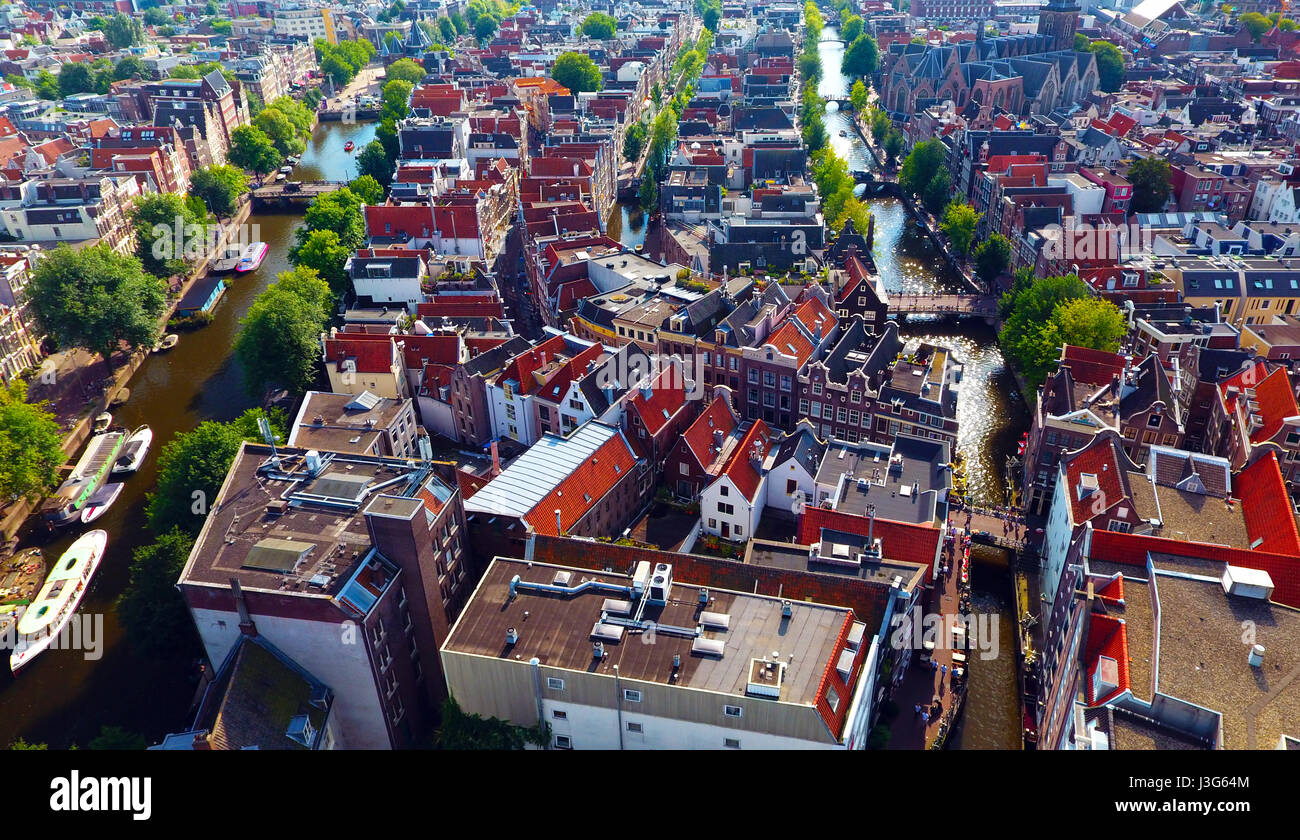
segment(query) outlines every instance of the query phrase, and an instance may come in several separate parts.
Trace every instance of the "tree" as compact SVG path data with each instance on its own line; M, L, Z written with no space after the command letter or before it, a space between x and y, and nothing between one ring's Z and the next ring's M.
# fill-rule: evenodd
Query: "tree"
M608 40L614 37L617 29L617 20L610 15L599 12L595 12L587 16L581 25L580 30L584 35L596 40Z
M576 52L565 52L558 57L552 68L551 76L555 81L575 94L580 92L599 91L602 86L601 70L588 55Z
M401 80L391 80L384 85L381 95L381 107L384 115L399 121L407 116L409 104L414 86L409 82Z
M657 183L649 167L648 167L643 175L641 185L638 192L638 198L641 208L648 212L657 209L658 193Z
M365 239L365 228L360 198L349 189L344 188L334 192L321 195L312 201L304 216L305 226L297 230L298 244L304 243L311 230L330 230L338 233L341 244L352 251L363 246Z
M719 23L722 17L722 9L719 0L709 0L701 13L703 26L710 31L717 32Z
M1001 235L995 233L977 247L975 253L975 268L977 276L984 282L991 284L1010 266L1011 250L1009 241Z
M850 103L855 112L862 113L868 106L869 98L869 94L864 82L860 79L854 82L850 92Z
M879 50L875 39L869 35L862 34L846 50L842 63L842 72L851 76L865 76L873 74L879 66Z
M1077 52L1090 52L1091 41L1084 34L1076 32L1074 38L1074 50Z
M139 58L133 55L127 55L117 62L112 73L113 80L118 81L145 76L148 72L147 68Z
M1048 327L1055 334L1055 344L1058 348L1067 344L1114 353L1118 351L1121 341L1127 333L1127 325L1122 312L1110 301L1089 296L1065 301L1054 308Z
M375 205L383 203L384 195L384 187L372 176L364 174L348 183L348 188L367 205Z
M253 125L264 133L271 141L282 158L291 155L302 153L305 149L305 144L298 135L296 127L282 111L268 107L253 120Z
M1115 92L1123 85L1124 74L1124 58L1122 52L1114 45L1105 41L1093 41L1090 46L1090 50L1096 58L1099 80L1099 85L1104 92Z
M385 73L385 77L388 81L399 79L415 84L422 82L426 74L423 66L410 58L402 58L387 67Z
M320 70L323 75L330 78L335 86L341 88L347 85L355 75L356 71L339 56L334 53L325 57L320 63Z
M1088 288L1076 275L1044 278L1026 288L1015 296L999 337L1004 352L1022 371L1031 387L1036 388L1059 355L1060 349L1056 333L1044 333L1057 306L1070 300L1089 297Z
M137 240L136 252L144 269L155 276L165 278L185 272L189 264L195 263L206 249L207 237L207 212L196 212L179 193L151 193L136 198L131 211L131 217Z
M12 751L47 751L49 746L45 743L29 743L20 737L11 742L9 749Z
M549 725L542 721L537 728L531 729L512 725L507 721L494 717L484 718L476 714L466 714L458 705L453 697L448 697L443 704L441 725L436 735L435 747L440 750L522 750L530 743L537 746L547 746L551 738Z
M443 16L438 18L437 23L438 29L444 43L450 44L453 43L456 36L456 29L448 17Z
M240 198L248 189L248 177L236 167L227 165L205 167L197 170L191 176L190 193L202 200L209 210L219 216L232 216L238 207Z
M475 22L474 29L475 38L480 42L484 42L490 40L496 32L500 22L494 17L490 15L480 15Z
M15 377L7 386L0 387L0 497L6 500L35 496L52 489L58 484L59 469L65 459L61 446L60 430L56 420L45 408L46 403L26 403L26 382Z
M358 170L361 174L372 178L382 187L390 185L393 174L393 162L389 159L382 142L375 140L368 144L357 158Z
M36 266L27 289L32 311L42 329L65 347L80 347L99 353L111 364L113 353L123 342L133 348L154 346L158 335L158 321L166 305L166 283L145 273L138 258L118 255L103 243L79 251L62 245L49 252Z
M840 34L845 43L849 44L853 44L859 36L863 34L864 24L863 19L859 16L850 14L842 23Z
M892 166L904 149L905 145L905 141L902 134L896 129L891 128L886 137L884 145L884 150L886 154L886 160L887 164ZM947 174L945 169L944 176Z
M465 35L469 30L468 24L462 14L458 11L454 11L447 15L457 35Z
M129 570L128 583L116 601L117 613L134 647L148 656L175 656L176 649L195 648L194 626L184 601L174 587L192 548L195 534L205 519L208 506L214 501L243 438L225 424L209 421L171 441L160 456L159 490L163 488L163 458L169 455L167 486L179 494L177 510L169 512L168 517L179 517L192 527L187 531L175 526L152 543L141 546L134 551ZM200 483L175 486L172 476L181 472ZM160 495L150 494L150 512ZM194 444L201 441L208 445L201 451L196 450ZM195 509L204 511L204 516L193 513Z
M347 262L352 252L341 245L338 234L332 230L314 230L309 232L303 242L292 250L291 260L294 265L312 269L329 284L331 290L336 297L343 297L351 288L351 282L345 268Z
M252 125L245 125L232 130L228 159L237 166L264 176L278 167L281 157L274 143L262 130Z
M924 189L921 197L924 204L931 213L937 216L944 211L951 197L951 179L947 169L939 169L931 179Z
M269 385L279 385L301 394L313 385L317 376L320 353L320 335L328 323L333 297L330 286L311 268L299 267L283 273L256 299L243 319L235 343L235 353L244 368L245 385L250 395L260 397Z
M192 537L197 535L222 485L242 440L261 440L256 418L264 413L252 408L232 422L205 421L192 430L178 435L163 447L158 457L156 489L147 496L146 515L150 530L161 537L159 543L164 542L169 534L176 532ZM172 589L178 574L171 574L167 584ZM279 415L272 413L269 418L278 422ZM141 593L146 602L151 600L148 593ZM188 554L188 546L181 556ZM155 556L152 561L163 559Z
M59 100L62 96L60 88L58 78L45 69L41 69L38 73L36 81L36 93L39 98L53 100Z
M60 94L64 98L93 90L94 85L92 69L87 62L65 64L61 67L58 77L58 83Z
M301 138L309 137L316 122L316 115L301 103L286 96L282 96L266 105L266 109L273 109L281 113L287 118Z
M625 134L625 141L623 151L624 160L630 162L638 161L644 149L647 137L647 130L644 123L638 122L628 128Z
M109 750L113 751L134 750L146 750L147 742L143 736L120 727L105 725L101 727L100 734L87 745L88 750Z
M124 49L128 47L144 43L145 39L144 31L140 21L118 12L106 22L103 31L106 38L110 45L117 49Z
M899 173L899 184L911 194L921 195L944 162L946 155L946 148L942 142L936 139L931 139L916 144L903 163Z
M155 6L144 11L142 18L144 24L148 26L158 26L168 23L168 16L160 9Z
M1273 22L1265 16L1257 12L1248 12L1241 14L1238 18L1238 22L1249 30L1253 42L1258 43L1264 34L1268 32L1273 26Z
M1132 211L1136 213L1154 213L1162 210L1171 193L1170 166L1168 160L1156 156L1139 160L1132 164L1127 174L1127 178L1133 185Z
M948 237L954 249L960 257L966 256L970 249L974 237L975 229L982 214L977 212L970 205L954 201L948 204L939 227Z

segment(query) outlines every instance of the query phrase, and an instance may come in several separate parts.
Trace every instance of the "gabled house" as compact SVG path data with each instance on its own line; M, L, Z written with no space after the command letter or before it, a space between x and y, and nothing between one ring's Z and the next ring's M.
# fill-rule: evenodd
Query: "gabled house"
M737 429L724 441L720 452L708 469L713 478L700 495L701 520L704 532L730 540L742 541L754 536L765 502L764 491L767 474L765 464L775 445L773 433L762 420L755 420L746 428Z

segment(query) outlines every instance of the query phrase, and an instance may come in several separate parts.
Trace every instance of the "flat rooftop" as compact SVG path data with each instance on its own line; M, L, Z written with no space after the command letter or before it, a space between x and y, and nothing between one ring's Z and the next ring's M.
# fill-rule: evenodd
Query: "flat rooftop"
M840 485L834 504L836 510L865 516L872 507L876 516L893 521L922 525L933 522L941 508L940 499L951 487L951 472L945 467L951 459L948 443L898 434L892 447L869 442L851 443L831 441L819 467L816 479L820 485Z
M288 445L323 451L362 454L370 451L381 434L397 420L406 405L406 401L379 397L366 391L358 395L328 393L311 391L307 393L294 425L289 431Z
M848 564L848 563L824 562L811 554L810 546L784 542L754 539L749 542L745 562L752 565L852 578L884 586L890 586L896 577L902 577L904 587L911 590L923 583L927 568L919 564L883 559L875 562ZM863 551L867 538L833 531L824 530L822 534L830 539L823 543L825 552L834 552L836 544L847 548L850 556Z
M591 589L579 594L551 594L520 587L512 599L510 581L516 574L525 582L554 585L559 575L568 574L568 588L593 580L620 587L632 587L630 576L497 557L490 565L446 641L443 649L493 658L538 658L546 667L612 675L617 664L620 678L675 685L745 697L753 659L777 658L786 665L779 701L812 706L816 701L823 676L842 652L839 639L853 616L851 609L794 601L790 618L782 615L782 599L708 588L709 604L701 610L698 586L672 583L665 606L648 606L641 617L660 626L652 644L644 644L639 631L622 630L618 637L604 639L605 655L600 661L593 658L593 632L610 600L636 602L612 590ZM695 628L708 619L702 613L726 616L727 629L716 629L716 623L707 623L701 639L721 644L721 655L693 652L694 639L664 631L664 627ZM507 629L516 628L519 641L507 645ZM673 677L673 655L681 657L677 678Z

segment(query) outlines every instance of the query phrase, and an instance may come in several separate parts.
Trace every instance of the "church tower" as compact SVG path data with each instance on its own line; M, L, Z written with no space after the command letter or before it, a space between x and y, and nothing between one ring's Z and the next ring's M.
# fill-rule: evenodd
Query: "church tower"
M1072 50L1081 8L1075 0L1050 0L1047 4L1040 9L1037 27L1038 34L1047 36L1052 39L1048 47L1050 51Z

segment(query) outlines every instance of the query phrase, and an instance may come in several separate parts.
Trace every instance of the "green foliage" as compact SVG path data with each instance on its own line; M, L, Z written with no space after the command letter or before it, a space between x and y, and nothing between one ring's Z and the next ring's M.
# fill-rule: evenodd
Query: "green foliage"
M850 14L843 18L840 31L842 39L848 44L853 44L859 36L863 35L864 27L864 23L862 18L856 15Z
M154 542L139 547L133 553L127 585L117 599L116 610L133 646L148 656L174 656L177 649L193 649L197 640L189 612L175 585L192 549L194 537L206 517L191 513L192 508L206 511L215 498L242 440L232 425L209 422L171 441L160 456L159 492L150 495L150 513L163 492L181 493L176 511L169 512L165 518L177 517L190 527L188 531L173 527ZM187 471L187 478L200 483L176 487L173 476ZM163 490L163 457L168 457L167 491ZM192 444L199 440L213 447L199 451ZM92 740L89 749L118 749L127 747L107 746L97 747ZM196 506L196 493L204 493L203 503Z
M1162 210L1171 192L1171 170L1168 160L1155 156L1138 160L1133 163L1126 175L1133 186L1132 211L1136 213L1154 213Z
M315 270L321 278L327 282L335 296L342 297L351 287L350 280L345 269L345 265L352 252L340 244L339 236L334 230L311 230L304 240L292 250L292 261L294 265Z
M986 240L978 245L975 251L975 271L978 278L986 283L991 283L1009 267L1011 256L1010 242L1002 235L994 233Z
M1035 283L1022 283L1022 276L1017 277L1017 289L1003 298L1005 311L1009 312L1000 335L1000 342L1004 352L1021 370L1031 388L1036 388L1059 360L1061 346L1067 343L1099 350L1116 351L1126 330L1122 314L1113 304L1090 296L1087 286L1076 275L1045 278Z
M314 45L321 72L330 78L337 87L342 87L350 83L360 70L368 64L375 54L375 48L367 39L343 40L333 45L322 39L318 39Z
M390 184L393 176L393 163L389 158L385 150L383 143L378 140L373 140L365 147L357 158L358 170L363 176L372 178L381 188Z
M214 214L227 217L233 215L238 208L240 197L248 191L248 177L239 168L229 165L203 167L194 171L191 176L190 194L201 200L208 209Z
M1078 52L1091 52L1090 47L1091 41L1084 34L1076 32L1074 38L1074 50Z
M903 162L899 175L899 185L913 195L924 196L926 189L944 164L947 150L943 143L936 139L930 139L916 144Z
M970 205L954 201L948 204L939 228L948 236L953 248L959 256L966 256L972 244L976 227L980 218L984 214L976 212Z
M268 107L253 120L253 126L262 131L271 141L282 158L291 155L301 154L305 149L305 144L299 136L294 124L281 110Z
M396 79L406 81L414 85L420 83L424 78L426 74L422 65L409 58L402 58L389 65L385 71L385 78L389 81Z
M884 147L888 164L893 165L903 150L905 145L905 141L902 134L897 129L891 128L888 133L885 140ZM947 178L947 173L945 169L943 175Z
M820 38L821 33L824 27L824 20L817 7L816 3L811 0L805 3L804 9L805 29L806 31L805 40L813 42L815 44Z
M122 342L133 348L153 346L157 339L159 319L166 305L166 283L145 273L138 258L120 256L103 243L79 251L62 245L47 253L34 270L26 293L39 326L63 347L80 347L99 353L107 360Z
M40 99L57 100L62 96L57 77L50 73L48 70L43 69L38 72L35 93Z
M383 203L384 195L384 187L372 176L364 174L349 183L348 187L365 205L375 205Z
M632 162L639 160L648 136L647 128L643 122L639 122L626 129L623 156L625 161Z
M474 25L474 34L476 39L481 42L489 41L495 34L499 26L499 20L489 14L483 14L478 17Z
M113 48L122 49L144 43L145 35L141 22L118 11L104 25L103 31L106 39Z
M158 26L168 23L168 16L160 9L155 6L144 11L142 18L144 24L150 26Z
M438 18L437 23L439 32L444 43L453 43L456 36L456 30L450 18L444 16Z
M89 64L85 62L63 64L57 77L61 97L66 97L91 91L94 87L94 74Z
M1093 41L1089 48L1096 58L1100 87L1103 91L1112 92L1118 91L1123 82L1124 72L1124 60L1123 53L1114 45L1105 41Z
M244 368L246 390L255 398L260 398L270 385L280 385L297 394L303 393L315 383L320 355L320 335L325 329L331 314L333 294L328 283L320 278L315 270L302 266L281 274L254 302L241 322L241 327L235 341L235 353Z
M179 533L187 539L197 536L243 440L259 441L263 438L257 427L257 417L263 414L260 410L250 409L231 422L205 421L192 430L178 435L166 444L159 453L155 491L147 495L146 514L150 530L164 541L171 533ZM273 412L267 416L272 422L273 431L283 434L283 415ZM149 592L141 592L141 613L148 612ZM148 557L148 563L166 562L165 554ZM173 544L176 555L188 555L188 548ZM172 574L166 586L173 586L178 575ZM131 575L135 579L135 563Z
M519 727L497 718L484 718L476 714L467 714L461 709L453 698L449 697L444 703L442 711L442 722L436 737L436 748L440 750L521 750L530 744L543 747L550 744L550 725L542 722L534 729Z
M556 60L551 71L551 78L574 93L602 90L601 70L587 54L576 52L564 52Z
M364 220L361 211L361 199L348 188L342 189L316 197L309 206L304 216L305 225L296 231L298 243L304 242L311 231L330 230L338 234L341 243L351 251L363 246L365 239ZM295 252L291 249L290 255L291 261Z
M855 81L850 91L850 103L855 112L862 112L868 107L869 95L867 88L863 81L859 79Z
M879 48L873 36L863 34L850 44L846 51L842 60L842 72L850 76L865 76L873 74L879 68Z
M648 212L655 210L657 208L658 196L657 180L652 176L651 172L647 169L638 192L638 197L639 203L642 209Z
M65 459L61 447L60 431L55 417L45 409L45 402L34 404L26 402L26 383L16 378L6 386L0 387L0 497L6 500L35 496L57 487L60 467Z
M1249 30L1253 42L1258 43L1264 34L1268 32L1273 26L1273 22L1267 17L1257 12L1248 12L1241 14L1238 18L1238 22Z
M237 166L264 176L275 170L282 159L276 146L263 130L251 125L245 125L232 130L228 159Z
M9 750L36 751L43 751L48 750L48 745L44 743L29 743L20 737L10 743Z
M706 29L716 33L723 14L721 6L720 0L697 0L696 4L698 12L701 16L703 25Z
M580 27L581 33L595 40L607 40L613 38L617 30L617 21L613 16L599 12L593 12L584 19Z
M140 59L133 55L127 55L117 62L113 69L113 79L119 81L134 78L145 78L148 74L148 69Z
M131 211L131 217L137 240L136 252L144 269L155 276L164 278L183 273L199 258L201 249L193 246L207 241L207 215L205 211L198 211L185 201L185 197L177 193L151 193L136 198Z

